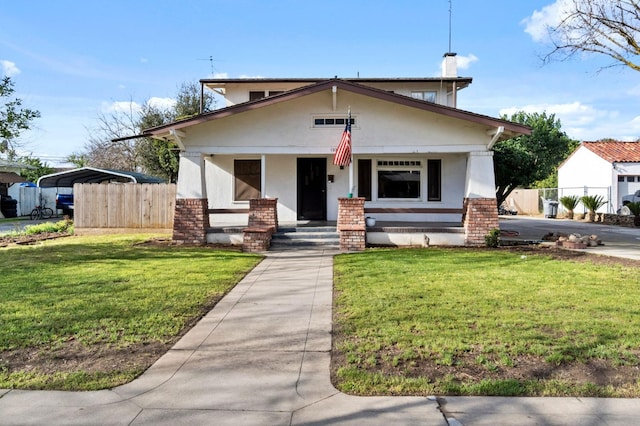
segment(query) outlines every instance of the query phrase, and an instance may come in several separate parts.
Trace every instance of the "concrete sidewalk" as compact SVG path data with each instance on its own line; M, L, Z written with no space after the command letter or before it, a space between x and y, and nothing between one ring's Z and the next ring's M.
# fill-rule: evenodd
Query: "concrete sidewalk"
M155 425L159 424L222 425L496 425L627 425L640 423L640 400L566 398L358 397L341 394L330 384L329 371L330 362L333 256L336 252L291 250L272 253L249 274L205 317L166 354L138 379L129 384L110 390L90 392L17 391L0 390L0 425Z

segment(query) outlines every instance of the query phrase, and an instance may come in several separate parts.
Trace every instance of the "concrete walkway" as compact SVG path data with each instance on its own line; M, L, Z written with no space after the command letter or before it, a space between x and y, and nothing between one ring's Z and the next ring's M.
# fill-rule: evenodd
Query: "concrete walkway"
M333 251L291 251L269 252L266 259L249 274L205 317L166 354L138 379L129 384L110 390L91 392L68 392L0 390L0 425L156 425L160 424L221 425L462 425L627 425L640 423L640 399L547 398L391 397L358 397L342 394L331 385L329 375L331 336Z

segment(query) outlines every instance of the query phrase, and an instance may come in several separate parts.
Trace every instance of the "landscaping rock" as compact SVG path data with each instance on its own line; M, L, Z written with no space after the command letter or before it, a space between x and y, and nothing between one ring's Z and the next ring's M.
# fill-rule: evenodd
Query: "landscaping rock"
M556 240L556 246L571 249L584 249L588 247L595 247L603 244L599 237L595 234L587 236L585 236L575 233L568 235L559 235Z

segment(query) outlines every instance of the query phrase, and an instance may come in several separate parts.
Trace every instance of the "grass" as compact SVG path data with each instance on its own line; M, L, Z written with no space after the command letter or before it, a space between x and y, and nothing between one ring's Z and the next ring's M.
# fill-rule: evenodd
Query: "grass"
M578 370L592 362L603 362L615 368L638 368L640 352L640 288L637 269L555 260L547 256L522 254L508 251L430 248L429 249L373 250L358 254L340 255L335 260L336 308L334 312L335 350L342 360L334 369L337 385L343 391L362 394L550 395L640 396L640 386L637 381L618 388L594 383L559 379L552 374L542 377L518 377L509 374L526 361L535 361L537 367L550 372L571 366Z
M85 348L100 347L123 348L143 344L174 342L181 332L225 294L250 270L259 262L260 256L200 247L175 247L139 244L150 236L67 237L38 244L0 249L0 325L0 388L91 389L110 387L132 379L141 373L140 369L92 373L81 371L64 374L41 374L36 371L11 371L1 360L4 351L47 351L62 348L71 341Z

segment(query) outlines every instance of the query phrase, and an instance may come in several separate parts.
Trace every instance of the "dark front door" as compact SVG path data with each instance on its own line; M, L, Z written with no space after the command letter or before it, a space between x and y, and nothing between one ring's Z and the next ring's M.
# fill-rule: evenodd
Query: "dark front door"
M297 193L298 203L297 214L299 220L326 220L326 158L298 158L297 163Z

